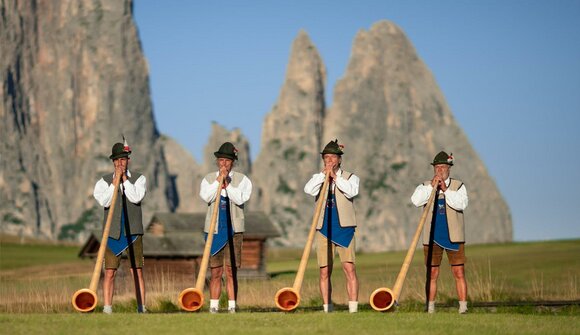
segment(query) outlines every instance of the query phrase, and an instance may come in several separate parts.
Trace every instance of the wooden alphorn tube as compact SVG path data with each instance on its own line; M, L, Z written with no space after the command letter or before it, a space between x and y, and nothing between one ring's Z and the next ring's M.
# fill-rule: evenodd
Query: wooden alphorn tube
M186 289L181 292L178 298L178 303L181 309L189 312L193 312L199 310L203 306L204 300L203 292L205 281L214 234L216 224L218 215L223 179L220 174L218 181L219 185L216 194L215 203L210 222L210 225L205 245L201 263L195 287Z
M121 175L120 174L114 177L114 187L112 199L107 218L103 232L102 239L100 244L94 269L90 283L89 288L84 288L76 291L73 295L72 300L72 304L75 309L80 312L91 312L96 308L98 299L97 298L97 287L100 277L104 255L106 250L109 233L115 207Z
M383 312L389 310L395 303L399 297L411 262L425 222L428 215L428 210L433 202L437 188L434 187L424 208L416 231L412 240L411 245L408 250L401 269L397 277L393 290L385 287L376 289L370 296L370 305L374 310Z
M275 301L276 305L280 310L288 312L297 308L300 302L300 292L308 260L315 234L318 221L321 213L325 207L324 201L326 192L328 191L329 181L329 174L327 171L320 193L307 240L293 286L280 289L275 296Z

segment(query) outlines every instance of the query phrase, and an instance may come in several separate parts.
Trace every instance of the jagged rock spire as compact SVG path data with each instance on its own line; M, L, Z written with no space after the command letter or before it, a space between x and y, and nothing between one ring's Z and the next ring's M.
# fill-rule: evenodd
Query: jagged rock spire
M326 71L316 47L312 43L306 32L301 31L293 42L285 79L278 98L270 113L266 117L263 125L261 151L255 162L252 175L257 189L256 196L257 206L270 215L273 221L277 223L287 236L301 238L307 234L308 227L302 225L312 213L312 200L307 198L303 191L304 184L312 174L319 170L319 154L321 142L321 131L325 108L324 91Z

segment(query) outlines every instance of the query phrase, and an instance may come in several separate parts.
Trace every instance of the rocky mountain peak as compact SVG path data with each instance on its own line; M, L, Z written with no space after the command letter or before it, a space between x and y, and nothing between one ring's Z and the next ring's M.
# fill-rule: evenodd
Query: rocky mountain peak
M500 241L511 240L511 217L506 204L484 166L454 118L430 71L420 59L404 34L395 24L384 21L376 24L367 32L359 32L353 45L352 55L345 76L335 85L333 105L328 111L323 132L326 138L337 137L350 148L343 158L344 165L352 169L361 179L361 190L358 199L357 217L363 224L359 230L363 248L374 250L386 247L400 249L405 248L413 233L420 212L410 204L409 198L417 184L432 177L433 171L429 163L437 152L444 150L454 153L457 163L452 170L452 176L462 180L470 191L470 206L466 213L468 222L475 222L467 228L468 241L473 242ZM483 213L491 202L498 209L491 216Z
M146 216L157 210L167 210L174 205L165 195L170 183L152 112L147 69L132 16L131 1L108 1L94 2L59 1L21 2L9 0L2 3L0 65L2 83L0 161L2 201L0 205L3 232L52 239L57 239L65 226L79 233L99 219L101 215L92 196L93 185L103 175L113 171L112 164L108 157L115 142L122 141L121 134L125 135L132 149L130 169L139 171L148 177L148 194L144 203Z
M2 82L0 109L0 230L5 233L53 239L60 238L82 240L88 230L100 226L102 213L92 196L93 186L100 177L113 171L109 155L113 144L124 134L132 148L130 169L144 173L148 181L148 192L143 204L146 224L154 213L172 211L182 212L203 211L206 207L198 196L201 177L216 169L214 153L224 141L231 141L239 150L238 171L250 175L255 188L249 207L267 213L284 234L277 243L299 247L304 245L314 209L314 199L303 192L304 185L321 167L320 151L327 141L337 138L346 145L342 167L361 178L360 195L355 199L357 220L357 246L364 251L406 249L416 226L420 211L411 205L409 198L418 184L432 177L433 171L429 163L439 150L452 151L456 159L451 176L463 181L467 187L471 203L465 213L468 243L500 242L512 240L511 214L495 183L453 116L433 76L401 29L391 22L381 21L356 35L346 73L335 85L332 107L325 107L326 70L318 51L305 31L300 31L292 44L285 77L276 102L264 119L260 152L254 163L250 161L248 141L239 129L228 130L214 122L204 153L203 162L198 164L182 146L157 131L150 98L148 71L132 16L132 2L128 0L33 2L5 0L0 18L0 78Z
M288 237L305 236L309 228L302 224L307 221L311 211L312 200L305 197L303 190L304 183L314 173L319 170L319 149L321 141L321 132L325 109L324 96L324 88L326 77L326 71L318 52L305 32L301 31L293 42L284 82L277 101L272 110L266 117L263 125L261 150L255 162L252 175L256 186L256 205L270 215L272 220L278 224Z

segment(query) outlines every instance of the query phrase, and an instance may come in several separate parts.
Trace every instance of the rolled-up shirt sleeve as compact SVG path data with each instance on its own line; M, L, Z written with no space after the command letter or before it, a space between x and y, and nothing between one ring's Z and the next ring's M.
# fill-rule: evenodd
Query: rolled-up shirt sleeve
M341 176L337 176L335 182L335 186L344 194L346 198L350 199L358 195L359 191L360 178L353 174L347 179L343 178L341 173Z
M457 191L455 191L448 189L444 192L446 204L452 208L458 211L463 211L467 207L468 203L468 198L466 188L463 184ZM426 204L433 189L432 185L424 185L422 184L417 186L411 198L412 203L417 207L422 206Z
M94 189L93 195L96 200L100 206L105 207L105 208L110 207L112 199L114 188L113 183L109 184L102 178L96 182Z
M468 205L468 198L466 188L464 184L456 191L448 190L444 192L447 205L456 210L461 211L465 210Z
M316 196L319 194L321 187L324 182L325 178L325 174L323 173L318 173L313 175L311 179L307 182L304 188L304 192L312 196Z
M210 183L205 179L204 177L201 183L200 190L199 194L203 201L204 201L209 204L215 201L216 200L216 196L217 190L220 185L218 181L214 179L214 182ZM216 176L217 178L217 173Z
M424 206L427 202L433 189L434 188L430 185L425 185L421 184L416 187L416 188L411 198L412 203L417 207L419 207Z
M127 180L123 183L123 190L126 197L131 203L138 204L144 199L147 190L146 187L146 177L142 174L135 182L134 184Z
M252 184L250 180L249 180L245 175L239 185L235 187L230 183L226 188L227 195L229 199L237 205L240 206L250 199L251 194L252 190ZM218 191L215 188L214 191Z

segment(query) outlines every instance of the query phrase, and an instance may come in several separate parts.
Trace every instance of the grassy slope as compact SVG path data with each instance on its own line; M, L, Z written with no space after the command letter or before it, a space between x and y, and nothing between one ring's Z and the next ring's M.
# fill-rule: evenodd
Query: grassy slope
M205 312L191 314L179 313L159 313L172 308L162 308L153 304L149 315L133 314L132 302L117 301L115 315L107 316L100 313L80 314L72 312L68 302L73 291L87 284L94 262L77 260L78 247L35 244L25 245L3 241L0 247L0 306L13 295L35 299L49 306L40 308L45 313L31 314L35 307L23 305L8 313L0 314L0 334L66 334L81 331L85 334L101 334L109 331L144 334L184 333L194 331L198 333L213 333L219 324L219 333L254 334L356 334L379 333L406 334L522 334L577 334L580 327L580 307L553 308L472 308L469 315L459 316L454 308L439 308L436 315L420 314L423 273L421 250L416 253L404 291L408 298L396 313L378 313L361 306L361 312L353 316L343 311L328 315L303 308L293 314L241 312L236 315L210 315ZM542 290L545 298L566 297L566 292L575 292L571 299L578 299L578 279L580 275L580 240L468 246L468 270L471 292L476 291L478 285L485 286L486 282L477 283L479 277L493 277L488 282L503 287L498 299L540 299ZM268 271L281 274L268 282L242 282L241 295L248 295L255 289L257 299L263 299L266 306L272 305L272 296L276 289L292 284L301 254L301 250L271 250L269 254ZM366 303L364 296L378 286L392 286L406 252L391 252L376 254L360 254L356 260L361 282L361 303ZM317 271L315 260L311 257L303 288L304 307L317 305ZM444 287L443 282L452 280L445 264L443 271L441 295L453 296L452 283ZM337 269L333 278L337 295L343 290L343 274ZM169 294L169 305L180 288ZM61 295L50 295L48 291L61 291ZM243 311L253 304L246 302ZM531 292L536 281L537 292Z
M557 299L568 300L580 299L580 240L563 240L559 241L514 243L483 245L467 245L466 250L467 259L466 270L470 299L479 301L500 300L553 300ZM366 254L357 253L357 270L360 280L362 301L376 288L381 287L392 288L399 272L407 251ZM422 249L417 249L406 279L401 297L417 300L422 299L425 276ZM282 260L269 262L268 270L272 272L288 273L281 276L290 286L294 277L293 269L297 269L299 260L299 251L295 251L294 260L288 251L276 255ZM444 256L439 283L439 302L455 299L455 289L450 269ZM311 258L306 274L305 282L316 282L317 271L316 260ZM340 269L335 269L333 277L334 286L341 290L345 283Z
M35 245L3 243L0 246L0 270L9 270L39 265L49 265L63 263L78 262L79 260L77 256L79 251L79 247L69 246L60 246L36 244Z
M518 243L467 246L468 262L466 266L470 301L553 300L580 300L580 240ZM77 258L79 246L59 246L43 244L20 244L0 239L0 311L25 312L69 311L68 301L73 292L88 285L94 264L92 260L81 260ZM240 282L240 306L247 308L255 306L266 308L273 308L273 296L278 289L292 285L302 250L269 250L267 270L275 275L270 281L256 281L244 280ZM370 293L379 286L392 288L406 251L357 255L357 269L360 281L360 303L367 304ZM153 311L169 311L176 308L175 299L180 291L193 283L176 281L170 274L163 278L157 278L146 270L146 281L149 305ZM422 263L422 250L417 250L400 299L405 306L423 301L424 275ZM318 291L318 269L312 252L301 291L302 301L300 307L320 306L320 295ZM455 291L448 264L443 263L439 285L438 303L455 303ZM130 303L133 296L132 284L129 278L127 286L120 284L116 288L116 305L122 310L132 310ZM334 299L337 304L346 304L344 276L337 267L333 273ZM416 311L421 309L410 307L404 311Z

